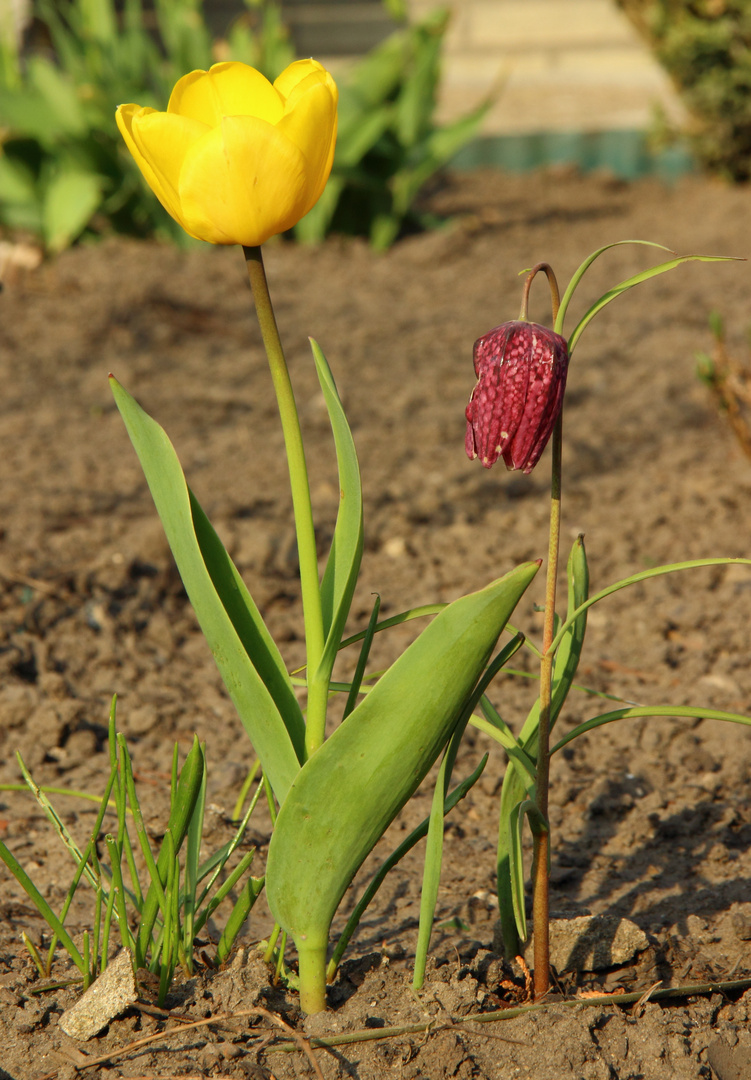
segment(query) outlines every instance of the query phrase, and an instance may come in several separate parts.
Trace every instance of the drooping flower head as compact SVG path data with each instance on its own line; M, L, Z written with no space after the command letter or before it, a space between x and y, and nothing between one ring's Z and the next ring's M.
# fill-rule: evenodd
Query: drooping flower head
M474 368L478 379L466 410L467 428L465 445L468 456L473 459L479 456L484 467L489 468L502 456L508 469L529 473L537 463L548 441L562 406L568 367L567 340L546 327L523 320L504 323L479 339L474 346Z
M168 212L191 236L218 244L241 244L252 248L293 226L314 206L322 193L331 169L336 137L338 92L332 77L316 60L296 60L271 84L260 72L240 62L225 62L187 74L175 84L165 113L135 104L121 104L116 113L118 127L143 176Z

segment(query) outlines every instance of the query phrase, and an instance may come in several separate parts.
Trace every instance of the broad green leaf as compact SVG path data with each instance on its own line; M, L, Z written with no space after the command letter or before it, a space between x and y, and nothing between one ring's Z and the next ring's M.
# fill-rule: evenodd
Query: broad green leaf
M64 249L81 234L101 202L102 188L102 178L95 174L66 169L57 175L47 184L44 192L42 214L45 245L53 253Z
M206 520L191 497L175 451L161 427L149 417L113 377L111 381L113 393L142 466L186 590L228 690L279 801L283 802L299 767L298 751L304 743L304 726L301 715L291 710L290 691L281 674L281 661L255 605L251 603L227 554L217 558L220 544L206 528Z
M39 204L36 178L32 169L22 162L5 153L0 155L0 203L30 203L36 210ZM2 98L0 94L0 108L2 108Z
M680 706L637 706L609 712L593 718L577 726L569 732L550 750L552 755L581 735L596 728L622 719L644 717L684 717L698 719L714 719L744 725L751 726L751 717L723 711L698 707Z
M332 981L339 962L351 937L365 912L389 872L428 832L430 817L426 817L405 839L384 862L369 883L352 912L333 952L327 968L327 979ZM488 756L486 753L472 774L459 784L444 801L444 818L463 799L479 778L487 764Z
M49 123L53 125L58 138L61 134L71 135L83 135L88 130L81 99L74 83L70 77L49 60L38 56L32 56L28 64L28 76L31 87L43 104Z
M324 963L330 920L358 867L423 778L454 729L497 640L513 609L539 568L536 562L521 566L479 592L456 601L442 611L385 674L340 727L304 765L280 811L269 848L267 867L267 897L273 916L294 938L305 974Z
M437 902L442 861L445 807L448 789L457 753L467 725L479 701L498 672L522 645L524 638L520 633L489 664L467 702L457 725L450 739L442 761L434 791L429 822L421 895L418 937L415 954L413 985L415 989L420 989L423 984L428 951Z
M295 749L302 757L304 744L304 720L286 666L272 637L240 574L192 492L188 488L192 516L196 536L203 559L217 593L246 652L284 719Z
M363 547L363 519L361 479L356 451L347 419L325 356L316 342L311 339L311 343L316 369L328 412L334 438L339 477L340 499L333 539L321 585L321 598L325 643L318 674L328 680L339 648L359 571Z

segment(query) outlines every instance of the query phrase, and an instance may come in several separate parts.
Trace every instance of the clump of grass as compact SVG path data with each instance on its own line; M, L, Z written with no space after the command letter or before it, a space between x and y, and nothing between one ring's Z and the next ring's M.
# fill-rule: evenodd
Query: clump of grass
M698 375L709 388L721 412L727 419L744 453L751 459L751 358L745 361L740 359L728 350L723 321L717 311L710 315L710 325L714 338L712 354L700 353L698 357Z
M53 936L45 956L25 933L23 939L42 977L49 977L58 945L62 945L80 972L84 990L106 968L115 933L130 952L135 970L143 967L159 978L159 1003L163 1003L178 965L188 974L194 971L196 939L218 906L239 885L239 891L216 950L215 963L225 960L265 881L248 874L255 850L245 852L230 872L228 862L240 846L250 817L265 787L262 777L232 838L202 862L200 852L204 820L207 772L204 747L195 739L182 768L178 768L178 747L173 754L169 817L160 848L155 856L146 832L125 737L115 727L116 703L113 699L109 722L110 770L94 825L84 848L80 849L45 793L33 780L19 754L18 760L25 781L75 863L75 870L60 912L56 913L9 849L0 841L0 857L48 924ZM74 897L85 884L94 892L91 928L83 932L83 947L79 950L65 924ZM103 836L107 859L100 859L97 846L107 811L116 815L116 827ZM139 872L136 861L136 848L140 848L146 873ZM256 765L250 783L260 767Z

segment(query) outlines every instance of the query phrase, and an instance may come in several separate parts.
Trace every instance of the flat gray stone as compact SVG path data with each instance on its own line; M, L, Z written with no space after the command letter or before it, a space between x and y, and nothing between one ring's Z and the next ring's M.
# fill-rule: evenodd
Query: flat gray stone
M63 1013L59 1020L59 1027L72 1038L82 1041L88 1040L97 1034L113 1019L138 999L130 950L124 949L110 962L105 970L84 993L75 1004Z
M550 963L558 972L577 971L599 971L629 963L639 952L645 950L649 944L646 934L631 920L607 914L582 916L569 919L550 919ZM524 956L528 964L533 965L533 938L525 946Z

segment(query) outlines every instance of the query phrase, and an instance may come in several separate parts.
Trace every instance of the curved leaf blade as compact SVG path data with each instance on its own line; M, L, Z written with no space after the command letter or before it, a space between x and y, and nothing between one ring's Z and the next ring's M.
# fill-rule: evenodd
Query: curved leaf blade
M240 600L247 604L250 596L240 592L237 575L228 573L229 555L213 566L218 584L213 579L197 534L202 536L210 562L220 542L209 534L202 511L192 516L197 503L192 499L177 456L165 432L111 376L110 381L115 400L140 461L185 588L228 691L280 802L284 800L300 766L296 748L304 743L304 722L291 708L283 714L278 706L289 704L289 696L276 703L265 679L278 690L283 663L254 603L246 607L244 619L238 616ZM245 648L252 625L253 660ZM232 619L238 617L239 632Z
M326 404L334 439L339 474L340 502L333 539L321 585L321 601L324 624L325 644L318 672L327 679L330 675L340 644L358 575L363 551L363 521L362 490L359 465L352 435L332 374L322 350L312 338L311 345L317 373Z
M418 785L449 738L507 620L538 569L537 562L523 565L479 592L462 598L445 608L397 660L346 720L304 765L280 811L269 849L267 865L267 897L274 918L294 937L298 950L325 951L331 919L358 867Z

